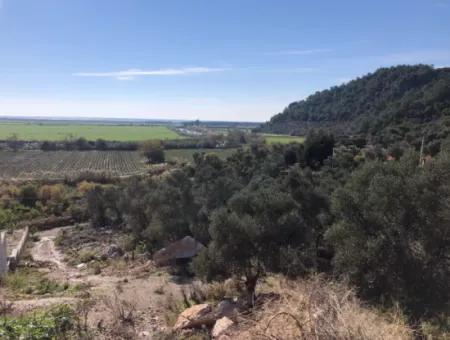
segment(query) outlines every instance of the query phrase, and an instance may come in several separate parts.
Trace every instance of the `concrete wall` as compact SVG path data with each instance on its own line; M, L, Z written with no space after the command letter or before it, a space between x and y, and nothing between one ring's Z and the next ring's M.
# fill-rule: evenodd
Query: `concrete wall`
M8 270L8 262L6 232L7 231L3 231L0 235L0 278L3 278L6 274Z
M17 246L12 250L11 254L8 258L9 262L9 268L10 270L14 270L18 263L25 247L29 234L29 227L25 227L21 238Z
M10 255L8 257L7 240L7 236L6 231L1 232L0 237L0 278L5 276L9 270L14 270L20 260L20 256L21 256L25 247L29 234L29 227L25 227L23 230L22 235L19 242L16 247L12 250Z

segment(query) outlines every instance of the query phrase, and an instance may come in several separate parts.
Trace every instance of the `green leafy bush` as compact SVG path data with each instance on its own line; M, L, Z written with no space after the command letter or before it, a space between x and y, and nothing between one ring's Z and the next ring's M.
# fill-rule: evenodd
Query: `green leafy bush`
M9 340L18 339L48 340L68 338L70 333L74 332L76 315L74 310L69 306L65 305L61 305L54 308L47 310L35 312L30 314L14 318L7 317L0 319L0 338Z
M450 190L450 159L449 154L442 153L438 159L422 168L418 166L418 155L406 155L398 162L374 162L368 164L354 174L348 184L336 191L333 197L333 207L337 222L327 231L326 237L333 245L335 250L334 267L336 272L349 277L360 290L364 297L381 301L398 301L411 315L418 316L429 315L446 307L449 297L448 282L450 282L450 271L448 265L450 250L449 226L450 222L449 204Z
M28 268L19 268L14 272L7 275L4 281L6 287L10 289L12 292L20 294L32 294L39 295L60 293L65 291L68 287L55 281L50 280L35 270Z

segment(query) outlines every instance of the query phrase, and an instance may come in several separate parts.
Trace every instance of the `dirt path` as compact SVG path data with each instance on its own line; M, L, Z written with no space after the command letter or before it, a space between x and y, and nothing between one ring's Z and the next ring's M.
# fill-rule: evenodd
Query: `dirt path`
M70 226L68 227L61 227L35 233L39 240L33 244L30 253L34 261L52 264L53 266L51 273L51 277L61 281L80 282L83 275L81 271L76 267L68 266L64 261L64 256L57 248L55 244L55 239L62 230L71 228Z
M85 283L90 285L93 289L102 290L104 287L108 289L112 287L119 281L124 279L113 276L95 275L89 275L87 271L77 267L71 266L64 262L64 255L57 248L55 244L55 239L61 230L72 228L70 227L61 227L39 232L35 234L39 239L39 241L35 242L30 252L34 261L48 263L54 265L49 276L59 281L68 281L71 283Z
M54 236L42 236L40 240L35 244L31 251L32 256L34 261L54 263L60 270L66 270L66 266L63 262L62 254L56 250L54 242Z
M72 227L61 227L35 233L39 240L31 244L30 253L35 262L46 263L50 264L50 269L47 275L50 279L62 282L68 282L72 285L79 283L86 284L90 287L89 291L97 302L90 314L90 324L94 326L101 321L111 323L111 313L105 304L105 299L112 301L118 298L133 307L137 318L136 330L140 330L136 334L144 333L149 335L137 337L151 338L153 332L164 328L164 304L168 295L179 296L181 286L171 281L166 274L160 272L154 274L143 269L145 265L134 264L125 275L108 270L109 276L102 273L98 275L91 274L85 267L72 266L67 263L63 254L55 244L55 239L60 231ZM21 311L26 311L41 307L64 303L76 303L79 299L72 297L45 297L33 299L14 301L14 305Z

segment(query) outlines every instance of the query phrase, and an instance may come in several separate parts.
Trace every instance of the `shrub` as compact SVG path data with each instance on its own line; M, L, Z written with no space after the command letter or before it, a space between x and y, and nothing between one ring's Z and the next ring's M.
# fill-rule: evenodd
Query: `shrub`
M69 334L73 333L75 329L75 321L77 317L74 310L70 307L66 305L61 305L50 309L36 312L15 318L4 317L0 319L0 338L5 339L58 339L69 338Z
M165 157L163 147L160 141L148 141L141 144L141 152L143 155L148 161L148 162L153 164L162 163L165 161Z
M77 192L83 196L93 189L94 188L96 184L92 182L89 182L85 180L81 181L83 182L78 183L77 188Z
M6 287L15 293L24 294L34 294L38 295L51 294L62 292L66 290L65 286L55 281L53 281L43 276L43 274L38 272L35 270L27 268L20 268L13 272L7 275L4 281Z
M41 150L46 151L54 151L58 149L58 145L54 142L50 141L43 141L41 145Z
M9 148L13 151L16 152L23 147L24 143L23 141L19 140L18 135L15 133L13 134L7 138L6 143L8 147Z
M34 207L38 199L38 195L36 187L32 185L26 185L21 188L21 189L19 193L19 202L25 206L30 207Z
M90 262L90 261L95 259L96 257L94 252L90 250L82 250L79 255L79 260L81 263L85 263Z
M119 291L114 291L114 296L105 296L102 300L107 312L112 316L113 323L109 333L114 339L135 339L137 334L134 327L136 320L136 305L119 297Z
M41 200L44 204L48 202L49 201L54 201L55 203L59 203L63 201L65 199L66 193L66 188L61 184L55 184L53 185L44 185L39 189L38 196L39 200Z

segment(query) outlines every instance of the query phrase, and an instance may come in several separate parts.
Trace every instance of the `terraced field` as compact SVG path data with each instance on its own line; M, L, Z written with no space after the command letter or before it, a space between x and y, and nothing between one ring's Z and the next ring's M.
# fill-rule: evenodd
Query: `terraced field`
M139 152L127 151L54 151L50 152L36 151L24 151L16 152L0 151L0 179L61 179L67 177L76 176L83 173L107 173L112 176L126 176L138 174L145 172L147 168L146 164L141 158Z

